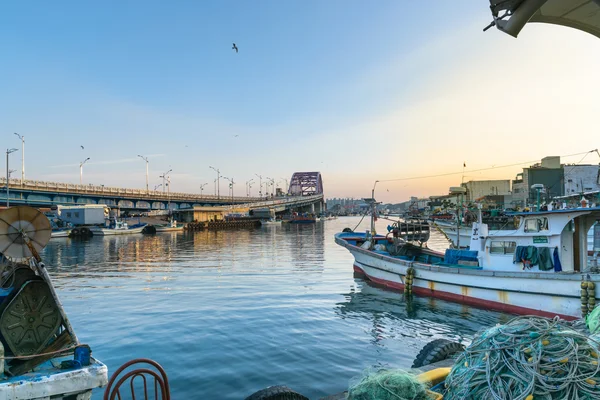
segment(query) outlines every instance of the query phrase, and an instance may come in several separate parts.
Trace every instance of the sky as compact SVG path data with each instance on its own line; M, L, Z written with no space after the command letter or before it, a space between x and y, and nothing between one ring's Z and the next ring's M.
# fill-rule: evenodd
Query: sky
M116 1L89 2L60 0L53 2L1 2L0 12L0 148L21 148L14 131L25 136L25 179L79 183L80 161L90 158L83 168L83 183L145 189L145 163L138 155L149 157L150 189L163 182L158 176L171 169L171 191L199 193L204 183L204 193L214 193L215 168L235 182L235 195L245 195L245 182L258 176L274 178L282 187L295 171L321 171L326 197L366 197L378 179L376 198L383 202L401 202L411 197L443 194L462 180L511 179L524 166L549 155L563 156L563 162L600 163L596 153L581 154L600 146L597 127L600 55L600 39L573 29L542 24L528 24L516 39L493 29L481 31L491 20L488 0L436 1L432 2L332 0L316 1ZM17 151L9 156L14 178L20 175L21 154ZM258 183L253 183L252 194L258 193ZM221 192L228 190L221 179Z

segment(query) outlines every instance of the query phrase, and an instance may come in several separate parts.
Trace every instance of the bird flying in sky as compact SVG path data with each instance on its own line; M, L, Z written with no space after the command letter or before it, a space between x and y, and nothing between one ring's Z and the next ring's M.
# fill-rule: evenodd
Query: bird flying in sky
M83 149L84 149L84 146L83 145L79 146Z
M234 42L233 45L232 50L233 48L236 52L237 54L238 52L238 48L236 44Z

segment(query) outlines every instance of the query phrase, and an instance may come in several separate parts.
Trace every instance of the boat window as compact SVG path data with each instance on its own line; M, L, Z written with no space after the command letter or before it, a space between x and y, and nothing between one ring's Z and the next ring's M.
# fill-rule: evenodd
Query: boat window
M506 241L492 241L491 244L490 249L490 253L493 254L512 254L515 252L516 246L516 242Z
M75 218L79 218L79 212L74 212L74 216Z
M526 233L529 232L537 232L545 230L548 230L548 219L545 217L541 217L537 218L527 218L525 221L525 225L524 230Z
M66 215L67 218L70 218L71 216L71 212L67 212Z

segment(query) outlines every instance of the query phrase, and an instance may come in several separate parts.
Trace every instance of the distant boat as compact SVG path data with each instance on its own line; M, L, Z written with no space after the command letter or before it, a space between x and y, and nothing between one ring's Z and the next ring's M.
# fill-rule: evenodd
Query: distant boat
M271 219L260 220L261 225L266 226L281 225L282 221L271 218Z
M292 215L290 219L283 221L289 223L303 224L310 223L314 223L316 222L316 218L314 215L310 214L306 214L302 215Z
M170 232L181 231L185 228L183 224L178 224L176 220L171 220L169 224L155 225L154 226L156 230L156 232Z
M116 220L112 222L110 227L95 227L91 229L94 235L106 236L109 235L116 235L135 234L142 233L143 229L148 225L144 223L142 224L137 224L130 226L125 221Z
M69 237L69 236L71 233L71 229L67 228L56 228L51 231L51 238L62 238Z

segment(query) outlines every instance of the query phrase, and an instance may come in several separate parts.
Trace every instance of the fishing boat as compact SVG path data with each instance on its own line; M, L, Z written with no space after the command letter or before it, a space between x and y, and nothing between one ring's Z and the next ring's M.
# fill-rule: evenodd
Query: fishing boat
M172 220L168 223L170 224L158 225L154 225L156 232L172 232L183 231L184 227L184 225L182 224L178 224L176 220L170 219Z
M281 225L282 222L283 221L272 218L268 219L264 219L260 220L261 225L264 226L270 226Z
M51 238L64 238L69 237L71 233L71 229L69 228L55 228L57 229L52 229L51 234Z
M372 281L396 289L501 311L552 317L556 315L566 319L574 319L586 314L595 304L596 283L600 281L598 258L600 251L600 225L593 226L600 217L600 207L583 207L579 208L534 212L516 212L508 214L516 220L516 227L510 230L489 230L479 214L478 221L472 224L469 250L449 249L442 253L427 248L422 241L416 242L409 236L410 232L391 232L386 235L376 235L372 217L371 232L342 232L335 235L336 243L346 248L354 257L354 271ZM592 226L594 231L593 252L589 257L587 234ZM584 287L585 297L580 291Z
M316 217L312 214L305 213L301 214L297 213L293 213L290 218L284 220L284 222L298 224L316 223Z
M94 227L90 229L94 235L106 236L111 235L116 235L137 234L141 233L147 225L146 223L135 224L130 226L127 222L120 220L116 219L112 219L107 222L107 227Z
M47 218L37 210L29 207L20 206L7 209L0 213L0 267L4 272L0 280L3 289L0 298L0 399L58 399L91 399L92 390L107 384L107 367L92 356L90 347L79 342L55 290L46 267L43 263L39 254L51 237L51 227Z

